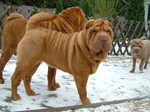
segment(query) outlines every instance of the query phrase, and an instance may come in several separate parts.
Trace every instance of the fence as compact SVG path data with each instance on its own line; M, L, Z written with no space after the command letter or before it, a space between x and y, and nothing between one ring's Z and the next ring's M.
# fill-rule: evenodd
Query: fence
M3 19L9 15L10 13L14 12L22 14L27 20L33 13L38 12L44 11L47 12L51 13L55 13L55 9L41 8L34 7L30 6L23 5L19 6L12 5L10 8L10 6L6 6L5 4L0 3L0 26L3 30L4 24Z
M7 16L11 13L14 12L22 14L27 20L32 14L33 14L37 12L39 12L43 11L51 13L55 13L55 11L56 9L41 8L34 7L30 6L23 5L19 6L12 5L11 7L4 4L0 2L0 49L1 47L1 40L2 30L4 27L4 21Z
M129 48L130 40L131 40L135 38L138 38L144 35L148 37L150 40L150 23L148 22L133 21L120 19L114 19L109 21L113 22L112 23L114 27L114 32L115 36L113 42L113 48L111 52L108 54L113 55L130 55L130 46ZM15 6L11 7L11 8L2 4L0 4L0 25L3 30L3 18L13 12L17 12L22 14L25 18L29 18L33 13L33 8L35 7L25 6ZM55 9L47 9L47 12L54 13L55 11Z
M150 22L145 22L135 21L127 20L123 20L119 19L121 20L111 20L112 24L113 22L114 28L114 33L115 35L113 43L113 48L111 52L109 53L112 55L130 55L130 49L129 45L131 40L135 38L139 38L144 35L148 37L150 40Z

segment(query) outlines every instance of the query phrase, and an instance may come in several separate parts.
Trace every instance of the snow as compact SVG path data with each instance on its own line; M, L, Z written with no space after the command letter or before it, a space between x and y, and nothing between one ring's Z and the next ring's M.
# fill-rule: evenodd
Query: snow
M56 107L62 107L67 106L80 105L81 103L80 99L79 99L75 83L72 75L61 71L57 69L57 81L61 87L55 91L49 91L47 85L47 70L48 66L44 63L41 64L37 71L32 78L31 88L38 94L35 96L28 96L25 91L24 87L23 82L19 85L18 92L21 96L21 100L16 101L12 101L10 97L11 95L11 75L13 74L15 67L15 57L13 57L6 66L4 72L5 83L0 85L0 111L21 111L25 110L46 109L43 105L47 106ZM130 56L121 57L109 56L105 61L101 63L96 73L90 76L88 81L87 90L88 96L92 103L96 103L100 102L118 100L131 98L142 97L146 96L150 97L150 64L148 64L148 69L144 69L141 73L138 68L139 62L137 64L136 68L135 73L130 73L132 66L132 60ZM121 103L119 104L105 105L95 108L88 108L89 112L97 111L108 112L133 112L132 110L138 109L142 112L150 112L150 98L139 101L134 101ZM75 110L78 112L87 112L87 108ZM70 109L66 112L72 112Z

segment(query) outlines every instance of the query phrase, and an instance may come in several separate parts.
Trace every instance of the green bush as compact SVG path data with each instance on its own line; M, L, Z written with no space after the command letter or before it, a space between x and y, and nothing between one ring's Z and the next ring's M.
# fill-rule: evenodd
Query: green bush
M129 3L126 9L126 12L125 17L128 21L129 20L144 21L144 16L145 12L144 7L144 0L138 0L138 2L135 0L129 0L129 2L127 3Z
M0 2L2 2L8 5L22 5L24 2L24 0L0 0Z
M79 2L79 0L62 0L64 8L65 9L69 7L78 6Z
M89 0L81 0L79 4L80 7L80 9L81 7L84 12L87 18L93 16L93 9L92 5Z
M34 7L33 8L33 12L32 13L34 14L39 13L38 8Z
M98 17L103 18L108 18L106 19L116 18L117 14L118 16L117 10L118 9L116 9L119 3L119 0L95 0L94 13L95 18L100 18Z
M26 5L33 6L41 8L55 8L56 6L56 0L0 0L0 2L2 2L8 5Z
M0 41L1 43L2 32L2 28L0 26Z
M63 9L63 5L62 0L57 0L56 7L56 14L60 13L64 8Z

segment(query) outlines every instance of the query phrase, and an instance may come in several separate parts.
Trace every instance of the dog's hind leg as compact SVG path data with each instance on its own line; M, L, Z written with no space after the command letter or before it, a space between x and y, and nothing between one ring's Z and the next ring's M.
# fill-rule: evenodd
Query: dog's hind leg
M32 77L41 63L41 62L37 64L33 67L32 68L31 72L23 78L24 84L26 91L26 93L30 96L36 95L36 93L32 90L30 85Z
M145 70L147 67L148 62L149 58L149 56L146 60L144 67Z
M74 75L74 77L76 84L78 90L79 96L82 102L82 104L90 104L90 101L87 96L86 85L87 87L87 82L89 75Z
M24 83L26 91L28 95L33 95L35 94L34 91L31 90L30 86L31 78L34 73L38 67L42 60L41 59L41 55L44 53L42 52L44 40L40 39L40 42L39 40L38 42L35 40L40 38L36 37L38 36L32 35L33 38L26 38L26 37L22 39L20 43L18 45L17 54L18 52L17 57L17 61L16 66L17 64L15 72L12 77L12 98L15 99L19 99L19 95L17 94L17 90L18 84L19 86L20 80L18 79L24 80ZM19 83L17 83L18 81ZM19 78L20 77L22 78Z
M146 59L141 59L140 66L139 65L139 70L142 71L143 70L143 66L146 61Z
M15 71L11 78L12 84L12 91L11 96L13 100L17 100L21 99L20 95L17 93L17 89L20 84L21 80L22 80L22 76L20 76L24 74L22 74L23 72L20 68L16 67Z
M17 93L17 89L20 84L21 80L23 80L25 85L25 89L26 89L28 95L35 95L34 91L31 90L30 86L31 78L34 73L40 64L41 63L36 64L36 66L32 67L32 64L28 63L30 62L24 61L27 63L23 63L24 59L23 61L17 63L17 65L14 73L11 78L12 82L12 98L13 100L17 100L21 98L19 94Z
M14 53L16 48L13 48L6 45L4 45L6 46L2 45L2 52L0 62L0 84L3 84L4 82L3 75L3 71L5 66L11 57L13 53ZM4 47L6 48L3 48Z
M59 83L56 82L56 69L54 68L48 67L48 89L51 90L55 90L60 87Z

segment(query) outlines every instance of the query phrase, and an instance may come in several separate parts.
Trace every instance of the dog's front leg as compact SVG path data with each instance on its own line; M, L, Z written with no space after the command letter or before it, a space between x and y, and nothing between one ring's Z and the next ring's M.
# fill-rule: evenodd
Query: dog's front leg
M82 102L82 104L90 104L90 101L87 96L86 85L87 87L87 82L89 75L74 75L74 77L76 84L78 90L79 96Z
M140 66L139 65L139 70L142 71L143 70L143 66L146 60L145 59L141 59Z
M129 72L134 73L136 65L136 60L133 56L133 60L132 58L133 63L132 70Z

